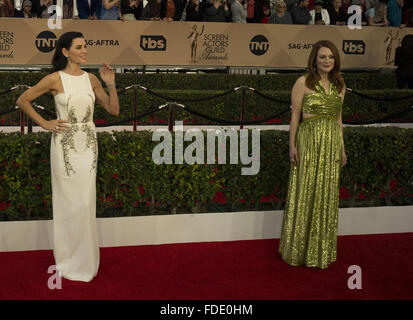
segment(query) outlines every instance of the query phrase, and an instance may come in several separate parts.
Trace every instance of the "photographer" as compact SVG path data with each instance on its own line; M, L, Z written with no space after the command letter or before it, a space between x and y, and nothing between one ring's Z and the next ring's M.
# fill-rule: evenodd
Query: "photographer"
M189 0L189 1L186 7L186 17L185 21L202 21L203 12L199 0Z
M232 22L237 23L246 23L247 13L247 4L246 2L243 4L242 0L234 0L231 6L232 20Z
M125 21L136 20L140 20L142 15L143 9L143 1L141 0L121 0L121 13L119 17L120 20Z
M161 0L160 16L161 20L168 21L180 21L182 16L182 11L186 4L186 1L178 0Z
M229 10L226 0L213 0L212 5L205 9L205 11L203 17L203 21L210 22L226 22L226 18L230 15Z

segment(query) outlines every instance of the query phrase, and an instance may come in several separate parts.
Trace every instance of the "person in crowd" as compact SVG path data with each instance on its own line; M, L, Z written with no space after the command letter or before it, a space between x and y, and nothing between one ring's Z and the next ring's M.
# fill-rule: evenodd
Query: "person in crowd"
M120 15L121 15L120 6L120 1L122 0L102 0L101 10L99 18L101 20L118 20Z
M343 10L342 5L342 0L333 0L332 5L328 7L327 11L328 11L329 16L330 20L330 25L346 25L347 23L347 15L345 11Z
M351 5L351 0L342 0L342 5L341 7L346 14L348 13L348 9Z
M36 16L32 11L32 2L29 0L24 0L22 4L22 9L24 10L19 11L15 11L15 17L26 18L37 18Z
M199 0L189 0L186 7L186 16L185 21L202 21L203 14L201 5Z
M255 0L246 0L247 2L247 17L246 19L247 23L253 23L254 13Z
M368 9L365 14L366 14L367 19L369 27L370 26L388 26L389 22L387 19L387 7L386 3L380 2L376 3L376 7Z
M387 0L365 0L365 3L366 11L372 8L375 8L378 3L381 2L387 2Z
M182 0L161 0L161 6L160 17L162 20L169 21L180 21L182 16L183 5ZM186 0L185 3L186 5Z
M413 7L409 7L411 8L406 9L403 15L402 22L402 24L406 26L407 27L412 28L413 26Z
M120 14L119 19L123 21L131 21L140 20L142 15L143 9L143 1L141 0L121 0L120 7Z
M14 17L14 4L12 0L0 0L0 17Z
M12 1L13 7L13 16L16 17L21 17L23 9L22 5L24 0L14 0Z
M243 0L234 0L231 6L232 20L232 22L237 23L246 23L247 13L247 3L243 4L242 1Z
M208 22L224 22L226 21L226 17L229 16L229 9L226 0L213 0L212 5L205 9L203 17L203 21Z
M311 19L309 23L309 24L316 25L328 25L330 24L330 20L328 12L326 9L322 8L323 4L323 0L315 0L314 5L314 9L310 11Z
M161 0L149 0L143 11L142 18L144 20L158 21L160 20Z
M347 161L343 137L342 110L346 89L344 80L340 72L340 57L338 49L331 41L321 40L314 44L308 59L308 72L304 75L299 77L293 87L291 94L291 103L292 107L290 127L289 156L291 162L287 196L278 251L285 262L293 266L315 267L324 269L337 259L337 245L339 198L339 182L341 167L345 165ZM303 121L299 123L302 116Z
M362 7L364 13L367 10L366 5L366 0L352 0L351 3L351 5L357 5Z
M269 0L270 10L270 14L272 15L276 13L275 5L277 0Z
M265 2L263 8L263 15L261 19L261 23L263 24L267 24L269 23L269 19L271 15L270 4L269 2Z
M253 22L256 23L262 23L262 19L264 15L264 8L266 5L267 0L255 0L254 3L254 11Z
M397 86L399 89L403 89L407 86L409 89L413 89L413 35L409 34L404 36L401 43L401 47L397 47L395 53L395 66L397 66L396 72Z
M35 12L37 18L44 18L46 19L53 15L53 12L48 12L48 8L53 5L53 0L31 0L32 2L32 12Z
M62 6L62 9L63 19L73 19L74 17L74 1L76 0L57 0L56 3L58 5Z
M202 19L204 15L206 9L213 5L213 0L202 0L199 5L201 10L202 15Z
M400 27L405 27L405 26L402 22L402 9L404 1L405 0L390 0L387 5L387 17L389 21L389 26Z
M287 10L287 6L284 0L277 0L275 4L275 13L270 16L269 23L272 24L292 24L292 19L290 14Z
M402 24L406 26L407 27L413 27L413 0L405 0L404 3L402 10Z
M96 20L99 15L97 11L98 5L97 7L98 4L96 0L76 0L77 8L77 14L78 18L83 19L85 19ZM100 8L99 11L100 13ZM75 15L76 17L76 12Z
M284 2L285 2L287 6L287 9L290 13L292 9L292 8L298 5L299 4L299 0L284 0Z
M322 0L322 8L323 8L327 9L330 4L331 6L331 0ZM308 7L309 11L313 10L315 7L315 0L309 0L309 3L307 7Z
M307 7L309 2L309 0L299 0L299 2L297 6L293 7L291 12L292 18L294 24L308 24L311 20L312 18L309 11Z

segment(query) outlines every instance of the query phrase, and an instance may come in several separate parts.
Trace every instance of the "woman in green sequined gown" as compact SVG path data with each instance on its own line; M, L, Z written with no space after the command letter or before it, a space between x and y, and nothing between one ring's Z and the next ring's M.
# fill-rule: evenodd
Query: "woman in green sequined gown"
M346 155L344 149L342 118L342 103L344 99L345 87L344 81L340 73L340 58L337 48L329 41L318 41L313 47L308 62L308 74L299 78L293 88L292 93L292 114L290 126L290 156L291 166L287 196L279 248L282 259L289 264L295 266L304 265L310 267L327 268L329 264L336 260L337 254L337 241L340 167L346 163ZM299 124L301 111L303 116L303 121Z

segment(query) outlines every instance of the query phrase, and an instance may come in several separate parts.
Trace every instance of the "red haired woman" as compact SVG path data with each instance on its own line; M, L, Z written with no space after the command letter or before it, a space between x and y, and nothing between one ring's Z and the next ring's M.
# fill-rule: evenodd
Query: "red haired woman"
M284 261L293 266L303 265L311 267L327 268L329 264L336 260L337 252L337 238L339 195L339 183L340 167L346 163L346 155L344 149L342 117L342 104L344 99L345 87L344 81L340 73L340 57L336 47L331 41L323 40L314 44L308 60L308 73L297 80L292 90L292 114L290 126L290 155L291 167L288 192L285 208L279 251ZM299 124L301 112L304 120Z

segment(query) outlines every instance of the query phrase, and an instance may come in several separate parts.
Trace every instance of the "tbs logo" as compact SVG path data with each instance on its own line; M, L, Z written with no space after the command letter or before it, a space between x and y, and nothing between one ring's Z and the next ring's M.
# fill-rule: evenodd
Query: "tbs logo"
M140 47L145 51L166 51L166 40L163 36L159 35L142 35L140 38Z
M343 40L343 45L342 49L345 54L364 54L365 52L365 43L361 40Z

